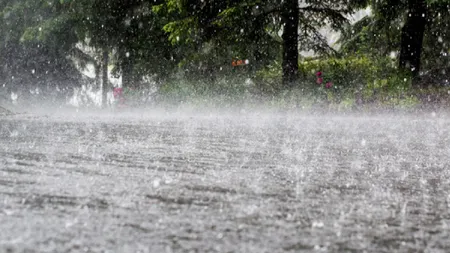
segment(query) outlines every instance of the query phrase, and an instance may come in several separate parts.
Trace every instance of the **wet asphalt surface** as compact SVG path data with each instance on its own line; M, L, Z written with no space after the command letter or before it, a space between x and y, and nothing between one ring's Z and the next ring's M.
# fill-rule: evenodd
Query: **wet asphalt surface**
M150 116L143 114L105 116L96 115L84 116L0 116L0 252L450 252L450 120L437 117L306 117L290 115L236 115Z

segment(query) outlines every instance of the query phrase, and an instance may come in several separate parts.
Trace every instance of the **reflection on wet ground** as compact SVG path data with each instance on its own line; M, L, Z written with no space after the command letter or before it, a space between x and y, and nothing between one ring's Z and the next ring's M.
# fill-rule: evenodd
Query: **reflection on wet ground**
M0 252L287 252L449 252L450 198L449 155L450 123L443 119L398 118L304 117L296 116L243 115L237 116L179 117L86 117L82 118L9 116L0 118Z

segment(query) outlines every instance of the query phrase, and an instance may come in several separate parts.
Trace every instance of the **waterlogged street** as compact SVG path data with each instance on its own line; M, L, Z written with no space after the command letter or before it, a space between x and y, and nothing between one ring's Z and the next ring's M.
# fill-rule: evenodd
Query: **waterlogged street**
M0 252L450 252L450 120L437 116L321 117L284 114L188 115L142 113L99 115L36 116L24 115L0 116Z

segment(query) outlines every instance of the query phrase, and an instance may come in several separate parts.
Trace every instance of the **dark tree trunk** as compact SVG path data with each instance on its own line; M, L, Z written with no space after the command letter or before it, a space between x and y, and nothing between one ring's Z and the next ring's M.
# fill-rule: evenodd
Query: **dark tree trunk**
M283 42L283 60L282 64L283 74L283 86L289 88L294 86L298 79L298 43L299 11L299 5L298 0L285 0L282 16L284 25L283 30L282 38Z
M401 36L401 47L399 59L399 68L407 71L411 71L413 77L418 76L420 69L420 64L423 40L426 23L427 15L427 8L425 0L408 0L408 13L406 21L402 29Z
M105 48L103 49L102 58L102 107L105 108L107 107L107 94L109 90L110 86L109 88L108 70L109 56L108 50Z
M101 75L100 77L101 69L101 64L99 64L96 62L94 63L95 73L95 89L100 90L101 88Z

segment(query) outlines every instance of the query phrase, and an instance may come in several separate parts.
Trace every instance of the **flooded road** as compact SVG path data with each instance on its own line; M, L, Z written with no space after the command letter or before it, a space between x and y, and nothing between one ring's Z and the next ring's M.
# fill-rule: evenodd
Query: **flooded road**
M126 116L57 116L35 117L21 115L0 117L0 252L450 252L450 121L434 117L321 117L285 115L206 115L182 116L134 114Z

